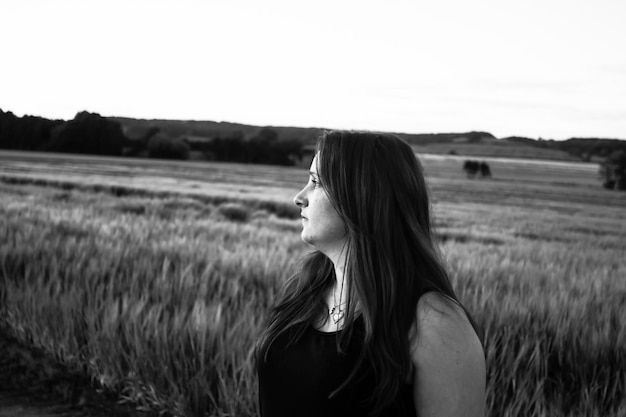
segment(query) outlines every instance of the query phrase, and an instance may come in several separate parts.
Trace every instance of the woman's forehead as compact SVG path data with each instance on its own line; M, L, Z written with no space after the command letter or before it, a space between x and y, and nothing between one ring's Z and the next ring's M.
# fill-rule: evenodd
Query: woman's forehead
M318 158L318 154L316 154L313 159L310 168L310 172L317 173L317 166Z

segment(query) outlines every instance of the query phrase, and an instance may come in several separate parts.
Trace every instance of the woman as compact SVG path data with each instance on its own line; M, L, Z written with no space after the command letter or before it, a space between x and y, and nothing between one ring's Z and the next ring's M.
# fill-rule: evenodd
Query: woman
M281 296L271 311L258 350L259 400L261 417L298 416L483 416L485 400L485 363L482 345L471 321L454 294L431 232L429 199L421 165L410 147L396 136L369 132L332 131L324 133L318 141L317 152L311 165L309 181L293 200L301 210L303 228L300 238L316 250L303 261L299 270L287 283Z

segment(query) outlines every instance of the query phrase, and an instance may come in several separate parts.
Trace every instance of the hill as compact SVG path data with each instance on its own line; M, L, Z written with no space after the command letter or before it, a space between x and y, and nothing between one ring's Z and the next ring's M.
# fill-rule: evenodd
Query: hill
M523 158L574 161L599 161L618 150L626 150L626 141L615 139L591 138L574 138L563 141L535 139L516 136L499 139L489 132L473 131L472 132L442 133L423 133L419 134L392 132L407 141L418 153L449 154L473 156ZM256 135L263 129L270 129L276 133L279 140L296 141L305 146L312 145L324 128L308 128L277 126L258 126L225 122L186 120L139 119L120 117L108 118L120 123L125 134L130 138L143 136L152 128L158 128L161 133L171 138L182 138L191 143L207 142L217 137L226 138L235 136L252 137Z
M308 128L277 126L259 126L225 122L186 120L140 119L122 117L103 117L95 113L79 112L73 120L49 120L41 117L29 116L18 117L12 113L0 111L0 149L14 149L109 155L263 163L292 164L307 159L316 138L324 129L312 127ZM620 151L626 152L626 140L595 138L573 138L563 141L535 139L516 136L499 139L489 132L473 131L457 133L412 133L392 132L403 138L419 153L448 154L472 156L521 158L600 162Z
M226 122L186 120L144 119L137 119L122 117L110 117L108 118L121 124L124 132L129 138L141 136L151 128L157 127L161 133L171 138L180 137L188 137L199 142L203 138L207 140L217 137L230 137L240 134L245 137L250 137L256 135L263 129L274 129L278 135L278 139L286 140L291 139L297 140L303 143L313 143L323 129L319 128L280 127L270 126L257 126Z
M262 129L271 129L277 132L279 139L290 140L297 140L304 144L313 144L318 135L326 128L308 128L281 126L259 126L225 122L185 120L149 119L138 119L122 117L109 117L109 119L118 122L122 125L125 134L130 137L140 136L150 129L156 127L163 133L170 137L179 137L186 136L198 139L203 137L209 139L215 137L227 137L240 133L244 136L251 136L256 134ZM435 143L480 143L484 141L492 141L496 139L492 134L485 132L445 133L429 133L417 134L394 132L389 132L399 136L412 145L423 145Z

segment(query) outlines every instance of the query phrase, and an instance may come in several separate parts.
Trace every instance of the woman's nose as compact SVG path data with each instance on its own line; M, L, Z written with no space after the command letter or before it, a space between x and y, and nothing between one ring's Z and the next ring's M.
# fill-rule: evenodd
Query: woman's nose
M305 190L303 189L297 194L296 195L293 200L295 205L299 207L305 207L307 202L306 203L306 199L304 193Z

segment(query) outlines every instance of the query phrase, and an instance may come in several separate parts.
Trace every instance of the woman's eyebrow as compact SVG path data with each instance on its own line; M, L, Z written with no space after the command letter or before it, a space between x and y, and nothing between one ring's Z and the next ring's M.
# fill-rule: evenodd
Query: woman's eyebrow
M309 172L310 176L318 176L318 174L316 172L310 171Z

